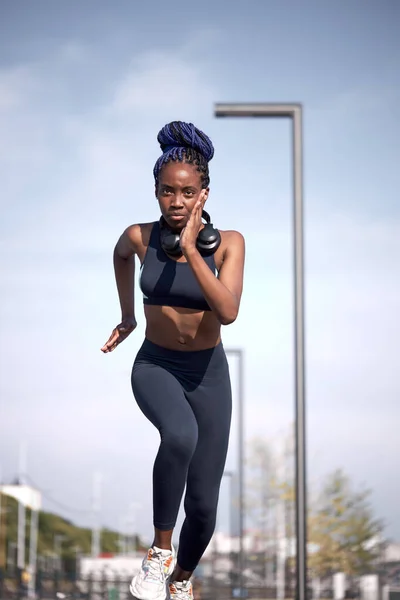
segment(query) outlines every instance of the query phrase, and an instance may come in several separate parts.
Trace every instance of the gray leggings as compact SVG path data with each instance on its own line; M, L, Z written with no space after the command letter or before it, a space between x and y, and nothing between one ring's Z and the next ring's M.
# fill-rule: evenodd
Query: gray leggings
M153 470L153 522L155 527L161 530L169 530L174 528L185 486L186 490L184 502L185 518L179 539L178 564L184 570L193 571L198 564L213 535L215 525L220 485L225 465L230 430L232 403L230 377L227 359L222 343L211 349L196 351L173 351L156 345L146 338L136 357L132 370L132 389L139 408L159 431L161 440Z

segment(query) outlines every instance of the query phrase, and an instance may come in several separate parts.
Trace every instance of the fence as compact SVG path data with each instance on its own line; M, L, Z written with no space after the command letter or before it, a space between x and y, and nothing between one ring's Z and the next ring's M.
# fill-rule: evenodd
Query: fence
M72 578L61 577L58 573L49 574L38 572L34 600L132 600L129 590L131 577L108 573L107 577L88 577ZM235 600L239 598L250 600L259 600L269 598L276 598L276 588L270 587L248 586L243 592L241 597L239 589L210 578L197 578L192 578L194 590L194 596L196 600ZM24 600L29 598L28 582L21 577L0 572L0 600ZM293 598L293 593L287 588L286 598Z
M109 572L87 577L77 576L76 573L67 574L55 571L47 572L39 570L36 579L36 587L34 593L34 600L132 600L129 589L132 574L127 573L119 574L115 572ZM214 576L193 577L194 594L195 600L235 600L239 599L252 600L275 600L279 594L276 586L256 585L247 582L242 594L237 586L236 577L230 577L228 581L219 579ZM0 600L24 600L29 598L28 581L26 574L17 571L5 572L0 570ZM386 577L376 594L376 600L400 600L400 587L398 583L399 570L389 572L392 577ZM346 588L344 599L358 599L363 600L363 594L356 580L352 586ZM320 587L317 600L332 599L334 595L332 586L328 585ZM295 596L294 586L290 585L285 588L285 600L292 600ZM317 599L315 592L310 584L307 595L310 600Z

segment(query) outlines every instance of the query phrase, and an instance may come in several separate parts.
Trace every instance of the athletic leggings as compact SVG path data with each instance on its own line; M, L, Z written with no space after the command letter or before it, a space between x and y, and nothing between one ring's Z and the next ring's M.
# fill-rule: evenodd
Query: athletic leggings
M178 564L184 571L193 571L198 564L213 535L215 526L220 484L226 461L232 409L231 386L227 359L222 343L211 349L192 351L170 350L145 340L136 357L132 370L132 389L139 408L159 431L161 440L153 469L153 522L155 527L161 530L169 530L174 528L184 490L186 485L184 502L185 518L179 539Z

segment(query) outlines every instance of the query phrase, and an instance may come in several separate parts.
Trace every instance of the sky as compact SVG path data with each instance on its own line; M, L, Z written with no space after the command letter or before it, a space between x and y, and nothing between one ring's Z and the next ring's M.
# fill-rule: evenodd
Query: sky
M27 477L43 492L43 506L83 525L93 525L91 506L94 473L101 472L101 524L139 533L149 541L152 534L151 473L159 435L137 408L130 386L130 369L144 336L143 308L137 282L135 296L138 328L113 354L99 352L120 317L111 256L118 237L128 224L158 219L159 213L153 190L152 168L160 153L156 133L170 120L192 121L212 139L216 153L210 165L211 187L207 207L217 228L239 230L246 239L246 263L243 298L238 320L223 329L224 347L244 349L244 425L247 455L256 436L277 448L293 426L294 410L291 125L287 119L215 119L213 112L215 102L299 102L303 105L307 452L307 473L311 495L334 469L343 468L355 485L369 487L374 513L386 522L385 535L400 541L399 409L400 190L400 42L398 34L400 6L396 0L275 2L251 0L232 6L223 1L152 3L100 0L21 3L5 0L0 4L0 294L0 470L6 483L17 475L22 446ZM237 470L237 365L230 355L235 410L226 470ZM221 491L219 527L226 529L229 500L228 480L224 478Z

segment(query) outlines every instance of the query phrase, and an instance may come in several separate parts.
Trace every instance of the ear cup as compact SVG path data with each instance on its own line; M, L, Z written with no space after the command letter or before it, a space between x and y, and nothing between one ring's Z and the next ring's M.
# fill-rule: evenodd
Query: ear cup
M210 215L203 209L202 218L206 219L206 224L199 232L196 242L196 247L202 255L211 255L217 250L221 242L221 236L219 231L213 225L210 221ZM172 232L167 226L163 218L161 216L160 223L160 241L162 249L168 254L172 256L181 256L182 252L180 246L180 234Z
M211 254L215 252L218 248L221 242L221 236L218 230L213 227L212 223L207 223L204 227L199 233L197 238L196 245L199 251L203 254Z
M160 242L163 250L167 253L173 256L177 256L181 255L180 242L179 244L180 238L179 234L173 232L167 228L160 222Z
M221 236L218 230L212 225L210 216L207 211L203 209L202 213L202 217L206 221L206 225L199 232L196 243L197 248L201 254L206 255L210 255L214 253L218 248L221 242Z

